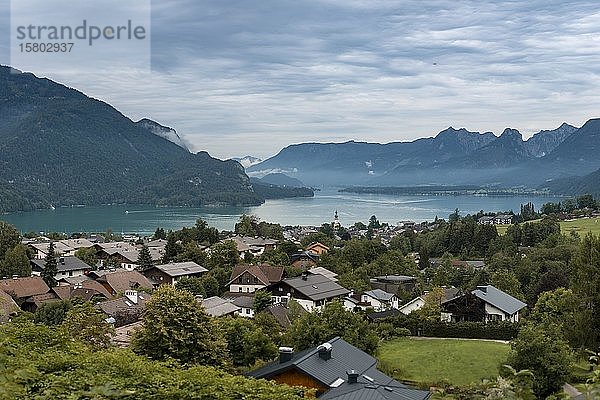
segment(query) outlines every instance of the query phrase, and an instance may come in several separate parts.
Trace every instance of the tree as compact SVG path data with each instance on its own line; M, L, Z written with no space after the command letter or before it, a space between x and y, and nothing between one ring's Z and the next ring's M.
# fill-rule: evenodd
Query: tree
M4 261L0 261L0 277L10 277L15 276L26 277L31 276L31 266L27 251L27 247L21 244L20 243L5 253Z
M96 265L98 261L96 254L96 250L92 247L90 248L81 248L76 251L74 255L79 259L94 269L96 269Z
M162 260L163 263L168 263L175 259L175 257L179 254L181 250L181 246L177 242L176 236L171 231L169 233Z
M227 344L227 349L234 366L253 366L258 360L269 361L276 357L278 353L277 347L270 338L252 319L244 318L234 318L228 317L219 321L220 327L224 334Z
M114 335L114 329L110 324L106 322L102 313L98 310L89 302L77 305L68 311L61 326L64 331L71 337L84 343L93 349L102 349L110 346L111 337Z
M139 251L138 255L137 264L137 268L141 271L145 271L153 267L154 265L150 251L148 247L144 244Z
M176 282L175 287L180 290L185 290L189 292L194 295L206 296L206 291L203 285L201 278L193 277L183 277Z
M381 225L379 221L375 215L372 215L369 220L368 229L378 229L382 226Z
M21 242L20 233L11 225L3 221L0 221L0 260L4 259L6 253L9 249L13 248Z
M598 207L598 204L591 194L586 194L585 195L579 196L576 200L578 209L582 209L586 208L594 210Z
M445 292L443 288L439 287L435 287L426 295L423 307L417 311L417 315L421 317L426 320L433 321L440 321L442 309L441 305L445 298Z
M36 310L34 314L34 323L41 323L50 326L57 326L62 324L69 310L71 310L73 307L72 303L68 300L63 300L59 301L56 301L44 303L39 306Z
M515 273L507 269L499 269L491 274L491 284L497 288L514 297L521 300L526 299L521 289L521 285Z
M48 286L51 287L57 286L57 282L55 277L58 272L58 266L55 252L54 243L50 242L45 260L44 268L41 273L41 276Z
M269 291L263 290L257 290L254 296L254 300L253 304L255 313L260 313L272 304L274 302Z
M154 240L162 239L163 240L167 239L167 236L165 230L162 228L158 227L155 232L152 238Z
M170 285L163 285L156 290L151 298L146 304L146 309L143 319L143 327L135 333L132 343L133 350L140 354L144 354L155 360L164 360L173 358L183 363L217 366L225 366L228 361L226 343L222 334L211 318L207 315L191 293L177 289Z
M559 391L570 375L570 371L573 357L569 344L564 340L558 327L551 325L545 325L541 327L528 323L520 331L517 337L512 343L507 363L517 370L529 369L534 375L534 392L538 398L544 398Z
M228 240L221 243L217 243L211 248L210 259L210 263L213 268L221 267L230 272L240 261L239 253L236 245L234 241Z
M244 214L240 217L239 222L235 224L235 233L244 236L256 236L259 234L255 228L257 224L256 217Z
M318 345L335 337L339 336L348 342L362 350L373 355L376 351L379 343L379 339L375 330L368 322L364 320L362 315L349 311L345 310L342 304L338 301L326 304L322 310L310 313L306 313L297 318L292 324L288 331L286 341L298 350L303 350Z

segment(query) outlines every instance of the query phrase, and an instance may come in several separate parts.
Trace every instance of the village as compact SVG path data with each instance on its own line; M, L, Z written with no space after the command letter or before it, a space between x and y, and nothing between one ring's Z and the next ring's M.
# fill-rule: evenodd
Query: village
M318 398L330 399L382 390L389 398L427 399L441 383L409 380L388 367L382 373L376 356L387 358L380 345L404 336L513 341L545 292L566 287L558 270L546 268L543 260L534 276L525 279L526 269L544 253L541 247L550 240L575 244L580 239L561 235L559 223L549 218L514 225L529 210L526 206L520 214L483 214L461 217L457 211L447 219L420 223L405 220L394 224L380 223L376 217L344 227L335 212L331 221L318 226L283 227L243 215L233 232L220 232L198 219L196 225L173 232L158 228L153 236L101 234L77 234L67 238L60 234L38 235L26 234L17 246L27 255L29 266L0 280L1 319L3 323L29 315L42 322L84 302L91 305L113 331L109 338L113 346L128 348L144 328L148 305L169 288L188 293L188 305L215 321L216 326L240 325L260 333L271 344L247 359L230 350L234 367L247 376L315 390ZM340 322L327 322L327 318L346 318L350 327L339 327ZM353 338L346 329L362 329L365 336ZM497 233L502 225L509 225L502 236ZM323 331L310 334L319 325Z

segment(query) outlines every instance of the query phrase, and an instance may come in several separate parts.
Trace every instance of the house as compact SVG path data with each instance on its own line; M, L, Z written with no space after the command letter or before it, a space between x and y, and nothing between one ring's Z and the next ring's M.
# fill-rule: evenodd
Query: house
M236 314L240 312L241 308L233 304L231 300L220 298L222 297L215 296L204 299L198 298L198 300L201 304L207 314L212 317L218 317Z
M76 277L85 275L85 273L93 269L93 268L76 257L72 256L61 256L57 258L57 273L55 277L58 280L64 277ZM37 276L41 276L42 271L45 269L45 259L32 259L30 261L32 269L32 275Z
M481 321L485 322L498 321L502 321L519 322L519 311L526 307L525 303L490 285L485 286L479 286L471 292L456 297L442 303L442 320L451 322L464 321Z
M380 289L374 289L369 291L365 292L361 295L361 302L370 304L370 307L374 309L374 311L382 311L388 309L399 309L399 302L398 297L394 294L386 292Z
M164 264L154 266L143 272L144 275L157 284L164 284L175 285L179 279L187 277L201 277L204 273L208 272L208 270L194 262L184 262Z
M307 246L305 250L314 254L321 255L326 254L330 249L329 247L319 242L314 242Z
M337 278L338 276L339 275L325 268L321 267L315 267L310 269L307 272L310 274L316 274L324 276L335 282L339 281L338 280Z
M123 296L115 299L101 302L95 306L107 315L111 322L115 323L116 326L122 326L140 320L145 309L147 301L151 298L150 294L139 292L136 290L126 290Z
M106 273L102 273L96 280L106 288L110 294L114 296L131 289L145 289L149 291L153 289L153 284L143 275L137 271L118 270L116 271L106 271ZM97 274L101 271L93 271Z
M370 284L373 289L380 289L386 292L391 293L399 293L400 291L411 292L416 287L417 277L398 275L386 275L384 276L380 276L370 279Z
M288 347L279 348L280 356L278 361L245 374L256 379L267 379L278 383L315 389L317 398L329 400L357 400L361 399L380 400L425 400L430 398L431 393L427 391L412 389L377 370L377 359L337 337L316 347L295 353L293 349Z
M414 311L422 308L425 304L426 300L428 296L431 292L425 292L423 295L419 296L398 308L403 314L407 315ZM451 288L443 288L444 294L444 298L442 299L442 303L451 299L455 298L459 292L459 289L453 287Z
M0 290L8 294L26 311L32 311L26 307L28 306L23 307L23 306L27 300L35 296L39 296L46 295L50 289L41 277L27 277L7 279L0 280ZM34 307L33 311L35 311Z
M55 294L58 299L62 300L66 300L74 298L80 298L86 301L99 300L97 299L107 300L113 297L100 282L88 279L72 285L60 285L53 287L50 291Z
M294 299L307 311L319 310L327 303L335 299L343 299L350 291L324 276L316 274L316 275L305 273L302 276L293 278L285 279L267 288L271 293L275 303L280 303L287 304L290 299Z
M305 270L315 267L317 264L319 259L319 255L308 251L297 253L291 256L291 264L293 267Z
M220 242L233 241L241 257L244 258L246 254L250 254L254 256L261 256L264 252L274 250L276 249L278 241L273 239L265 238L261 237L257 237L241 236L235 235Z
M236 315L243 317L250 318L254 318L255 314L254 307L254 296L237 296L232 300L232 304L240 308Z
M258 290L278 282L282 279L284 270L283 267L276 267L266 264L259 265L244 265L236 266L233 270L228 284L230 293L252 293Z
M46 242L42 243L31 243L27 245L33 250L33 259L45 259L49 251L50 242ZM58 256L64 255L71 256L75 253L75 249L59 241L57 242L53 242L54 246L55 255Z
M495 216L483 216L478 219L478 223L482 225L507 225L512 224L513 216L514 215L508 214L499 214Z
M15 302L11 296L2 290L0 290L0 324L4 323L9 322L12 317L17 315L20 310L19 306Z
M269 314L272 315L279 324L281 326L286 329L290 327L292 323L291 321L290 310L287 306L281 303L276 303L278 304L273 304L266 308L264 311ZM298 310L300 314L307 313L303 308L299 308Z
M61 243L73 249L73 254L64 254L67 255L74 255L75 252L80 249L85 248L85 249L94 247L94 243L84 238L80 238L78 239L70 239L60 240L59 243Z

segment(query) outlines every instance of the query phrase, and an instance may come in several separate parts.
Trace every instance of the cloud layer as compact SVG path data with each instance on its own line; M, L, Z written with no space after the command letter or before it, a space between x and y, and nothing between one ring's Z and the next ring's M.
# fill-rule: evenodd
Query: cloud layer
M287 0L234 1L230 0L157 0L152 2L152 72L125 69L98 74L81 73L75 66L72 71L34 71L109 102L134 119L147 117L174 128L197 150L206 150L221 158L250 154L266 157L288 144L309 141L361 140L383 142L406 140L432 135L450 125L475 130L500 132L509 125L528 135L541 129L552 129L564 121L578 125L589 118L600 116L598 91L600 84L600 10L595 1L479 1L307 0L302 2ZM0 42L0 62L7 64L7 43ZM8 36L8 26L2 23L1 36ZM7 11L0 8L0 18L6 19Z

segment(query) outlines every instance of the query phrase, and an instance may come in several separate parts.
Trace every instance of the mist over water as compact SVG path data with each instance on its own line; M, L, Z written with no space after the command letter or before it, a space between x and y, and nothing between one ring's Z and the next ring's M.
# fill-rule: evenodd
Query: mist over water
M512 211L519 212L521 203L534 202L537 211L545 203L550 201L559 202L561 198L536 196L400 196L340 193L335 189L328 188L315 193L315 198L304 198L269 200L264 205L253 207L205 207L197 208L175 207L156 207L144 205L126 205L62 208L54 210L42 210L1 215L0 218L14 225L22 232L103 232L110 228L116 233L152 234L157 227L174 230L193 225L197 219L201 218L220 230L233 230L234 225L242 214L252 214L265 221L288 225L319 225L332 221L334 213L337 209L341 224L348 227L358 221L367 222L371 215L376 215L380 221L392 224L405 220L421 221L432 220L436 217L445 218L458 207L462 215L477 213L480 209L489 212Z

